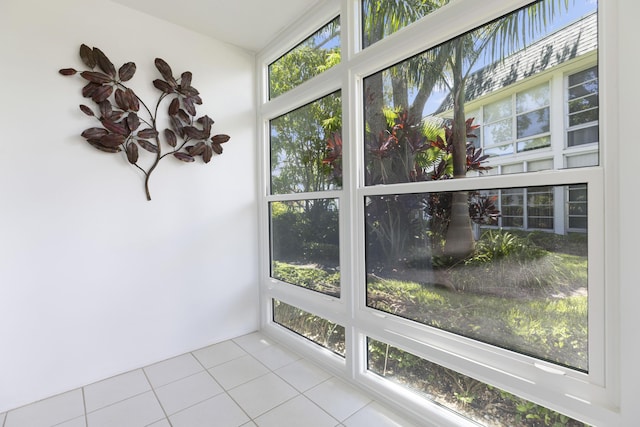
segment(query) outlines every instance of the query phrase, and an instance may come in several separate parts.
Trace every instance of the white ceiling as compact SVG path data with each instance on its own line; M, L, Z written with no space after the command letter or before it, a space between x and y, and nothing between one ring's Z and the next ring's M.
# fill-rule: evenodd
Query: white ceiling
M111 0L117 3L209 36L221 41L232 44L253 52L257 52L266 46L276 35L302 15L312 6L323 0Z

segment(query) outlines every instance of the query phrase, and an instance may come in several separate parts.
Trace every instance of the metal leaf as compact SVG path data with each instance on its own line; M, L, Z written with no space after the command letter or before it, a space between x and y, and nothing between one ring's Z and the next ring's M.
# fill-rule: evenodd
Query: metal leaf
M130 134L130 133L125 125L126 124L113 122L112 120L107 119L103 119L102 122L103 126L108 130L114 133L124 137Z
M211 128L214 123L214 122L209 116L205 115L197 120L199 122L198 123L202 124L203 130L202 129L203 139L206 139L210 137L211 132Z
M116 78L116 71L114 65L100 49L93 47L93 53L97 64L100 69L104 72L111 76L112 78Z
M92 97L96 90L101 87L101 85L96 83L91 82L89 83L83 87L82 92L83 97L88 98Z
M165 93L172 93L174 90L172 86L170 85L165 81L160 79L157 79L153 81L154 88L155 87Z
M124 110L128 110L129 106L127 98L124 91L119 88L118 87L115 91L114 98L117 106L122 109Z
M176 133L182 137L184 137L184 131L183 126L181 122L177 117L178 116L170 116L170 118L169 119L173 129Z
M183 109L179 109L178 113L177 114L177 118L179 118L182 122L184 124L188 124L191 122L191 118Z
M130 143L126 148L126 153L128 161L132 164L136 163L138 159L138 148L136 144L134 143Z
M113 133L110 133L100 138L100 140L99 140L101 144L107 147L116 147L124 143L125 141L125 136Z
M108 134L107 130L103 128L94 127L92 128L86 129L86 130L82 132L81 136L85 138L86 139L99 139Z
M113 112L111 103L107 100L100 102L98 106L99 106L100 112L103 118L111 119L111 116Z
M205 148L203 153L202 154L203 161L206 163L209 163L213 155L213 150L211 146L207 145L205 145Z
M79 107L82 112L89 116L93 116L95 115L92 109L89 107L85 105L81 104Z
M222 155L223 150L222 146L218 144L212 144L212 148L215 153L220 155L221 153Z
M191 116L195 116L196 115L196 111L195 106L192 99L190 98L184 98L183 103L186 110Z
M201 131L196 128L192 126L184 126L184 131L187 136L191 138L198 139L203 139L203 135Z
M175 132L170 129L165 129L164 132L165 137L167 144L171 146L172 147L176 147L177 143L177 138Z
M138 137L146 139L152 138L156 138L158 136L158 132L154 129L150 128L145 128L137 133Z
M127 103L129 108L128 109L136 112L139 111L139 101L133 90L129 89L128 88L125 92Z
M185 153L177 152L172 154L175 155L173 156L180 160L186 162L193 162L195 161L194 157L191 156Z
M132 132L136 130L140 125L140 120L136 113L134 112L130 112L127 117L126 120L129 131Z
M91 140L87 140L91 145L101 151L109 153L116 153L121 151L120 147L108 147L104 145L99 140L93 139L89 139Z
M201 142L193 146L189 146L185 147L185 149L188 153L190 155L195 157L200 155L204 153L205 149L205 144Z
M156 58L154 62L156 67L160 73L167 83L174 87L178 85L177 84L173 76L172 70L168 64L164 60L160 58Z
M84 71L80 73L82 77L91 82L100 84L109 83L113 80L112 79L111 77L103 73L94 71Z
M66 76L75 75L77 72L78 71L72 68L65 68L59 70L59 73Z
M117 122L121 121L125 114L125 112L121 111L113 111L110 115L109 117L112 121Z
M180 107L180 103L178 98L174 98L171 102L169 106L168 111L169 115L176 115L178 112Z
M185 96L190 97L195 97L199 95L199 94L198 90L190 86L188 87L181 87L181 91Z
M205 147L207 147L207 146L204 142L200 142L194 146L194 155L200 155L205 152Z
M127 62L121 66L118 72L119 77L120 81L127 81L131 79L134 75L136 70L136 66L135 63L131 62Z
M190 87L191 85L192 77L192 73L188 71L182 73L181 78L180 85L182 90L183 90Z
M90 47L84 44L81 44L79 52L81 59L86 66L92 69L96 66L96 61L94 56L93 51Z
M212 144L222 144L230 140L230 136L225 134L219 134L215 135L211 138Z
M113 91L113 87L109 85L103 85L96 89L91 98L92 98L94 102L99 103L109 98Z
M159 151L158 147L150 142L146 140L142 139L138 139L137 141L140 146L146 150L152 153L156 153L156 155Z

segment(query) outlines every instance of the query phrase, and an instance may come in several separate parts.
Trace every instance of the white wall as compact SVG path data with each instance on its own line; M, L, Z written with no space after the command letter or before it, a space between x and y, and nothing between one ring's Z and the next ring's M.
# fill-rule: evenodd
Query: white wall
M88 383L257 329L257 215L255 155L254 57L244 51L104 0L2 0L0 7L0 311L0 412ZM224 154L207 163L186 164L167 157L151 177L151 203L145 200L142 177L118 155L102 153L87 145L79 134L94 123L80 110L82 79L58 75L60 67L82 67L77 51L81 43L101 48L117 66L134 60L139 70L129 85L153 106L158 96L150 82L159 76L153 65L154 57L162 57L172 66L175 76L189 69L205 103L197 111L215 119L214 132L232 135Z

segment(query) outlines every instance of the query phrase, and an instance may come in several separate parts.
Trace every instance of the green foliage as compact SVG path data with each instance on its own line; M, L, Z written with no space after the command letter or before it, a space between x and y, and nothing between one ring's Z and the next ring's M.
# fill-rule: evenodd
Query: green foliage
M341 356L345 356L345 331L344 327L328 320L282 302L275 300L273 313L275 322L293 331L318 344L330 349Z
M314 265L294 265L275 261L272 267L272 276L277 279L316 291L336 296L339 296L340 288L340 273L337 271L326 271Z
M529 239L501 230L489 230L483 234L477 243L475 252L464 261L464 265L457 265L450 269L451 280L455 285L456 289L479 292L494 292L503 294L510 291L516 293L528 289L535 289L560 290L568 283L578 283L586 285L587 268L585 259L573 256L558 254L547 251L536 245Z
M586 343L588 339L588 329L586 321L588 310L587 298L582 295L547 301L531 301L526 310L519 307L513 307L506 313L505 324L513 333L519 336L526 336L529 343L550 354L558 352L572 353L577 358L586 360L587 356Z
M431 399L468 417L484 424L487 416L503 425L516 425L526 427L556 427L565 426L578 427L584 424L559 413L444 367L382 342L369 338L368 343L368 370L423 393Z
M362 8L364 17L363 21L365 25L364 32L364 45L368 46L395 32L448 3L449 0L395 0L391 2L387 0L364 0Z
M569 233L565 235L560 235L553 233L538 231L531 232L527 232L526 238L534 244L546 250L553 252L559 252L581 256L587 256L587 249L588 235L585 233ZM523 233L516 230L511 232L516 235L519 235Z
M332 200L319 199L311 200L287 202L274 202L270 204L271 210L272 258L279 261L289 261L299 263L322 263L336 267L339 263L339 247L338 214Z
M548 254L548 252L534 244L528 239L522 238L507 231L497 230L490 230L485 232L477 243L475 253L465 263L469 265L482 264L509 257L525 261L538 259Z
M501 397L506 401L515 406L516 413L515 417L516 421L525 425L558 427L584 425L564 415L511 394L500 390Z
M536 293L520 292L514 297L502 296L497 293L487 292L483 293L452 291L446 288L429 286L412 281L389 280L370 275L367 281L367 300L369 306L432 326L482 341L508 347L520 352L581 369L587 369L588 333L587 323L588 303L587 295L579 294L562 297L533 297ZM461 277L475 276L478 281L487 280L484 276L467 270Z
M334 169L331 164L324 161L328 153L328 144L341 134L341 92L336 92L290 112L271 121L271 162L272 174L271 189L273 194L286 194L298 192L307 192L328 190L340 185L333 173Z
M341 58L339 37L340 31L340 18L338 17L319 30L293 49L272 63L269 67L269 83L270 97L274 98L282 94L341 62ZM325 47L327 45L334 47Z

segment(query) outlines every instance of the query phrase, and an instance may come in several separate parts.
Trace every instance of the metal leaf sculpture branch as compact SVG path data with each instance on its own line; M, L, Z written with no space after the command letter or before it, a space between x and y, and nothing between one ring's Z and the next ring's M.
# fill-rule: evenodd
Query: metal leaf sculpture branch
M163 79L155 79L152 85L161 92L153 111L136 94L133 90L124 84L132 78L137 70L134 62L127 62L117 70L113 64L100 49L82 44L79 52L82 61L89 69L81 72L73 68L66 68L59 70L60 75L69 76L79 74L87 83L82 90L82 95L92 100L97 105L97 112L83 103L79 106L82 112L100 121L100 127L89 127L81 134L89 144L101 151L109 153L124 153L129 163L139 169L145 176L145 189L147 200L151 200L149 188L149 178L161 160L169 155L184 162L194 162L198 156L206 163L210 162L214 154L222 154L223 150L222 145L231 138L224 134L210 135L214 121L206 115L197 118L196 105L201 105L202 101L197 90L191 85L192 73L188 71L182 73L180 78L176 79L169 65L162 59L156 57L155 65ZM171 97L168 107L168 117L171 128L163 129L163 141L171 148L167 151L163 152L158 124L158 116L161 102ZM138 147L154 156L149 166L145 168L138 163L141 152ZM142 117L140 113L141 107L146 116Z

